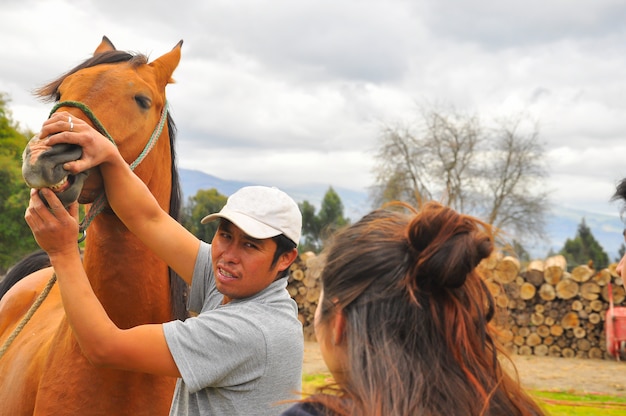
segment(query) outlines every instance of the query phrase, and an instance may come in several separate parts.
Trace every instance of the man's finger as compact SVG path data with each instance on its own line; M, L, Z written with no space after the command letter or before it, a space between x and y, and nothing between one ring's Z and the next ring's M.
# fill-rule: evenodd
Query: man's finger
M31 198L30 200L24 216L26 221L31 228L38 227L43 221L40 214L41 210L37 208L44 208L43 212L47 214L47 208L45 208L43 203L40 198L36 190L34 190L35 192L31 192Z
M42 188L40 191L40 195L46 203L50 210L56 217L58 212L64 212L65 208L59 199L54 192L47 188Z
M77 202L73 202L68 208L68 211L72 217L76 220L78 220L78 211L79 211Z
M67 162L63 164L63 169L74 174L82 172L84 169L81 168L81 160L77 160L75 161Z
M58 213L62 213L66 209L54 192L47 188L41 188L39 191L39 199L42 205L45 205L46 210L50 213L56 217L58 217ZM48 213L41 212L42 218L45 218Z

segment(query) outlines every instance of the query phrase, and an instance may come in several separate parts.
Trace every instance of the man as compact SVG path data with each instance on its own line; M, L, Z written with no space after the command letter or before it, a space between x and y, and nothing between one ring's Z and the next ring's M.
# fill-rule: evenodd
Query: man
M66 210L51 190L40 190L50 209L33 189L25 217L40 246L48 252L56 273L67 317L83 352L92 363L126 370L179 377L170 413L174 415L248 415L279 414L283 409L277 402L297 398L293 395L301 389L301 368L303 353L302 327L297 318L297 306L286 291L286 270L296 258L302 220L297 204L285 193L275 188L256 186L243 188L230 196L225 207L218 213L208 215L201 222L219 220L219 226L211 245L199 240L161 209L145 185L130 169L113 144L84 122L76 120L72 133L62 126L67 113L57 113L44 123L39 137L49 137L47 145L63 142L77 144L83 148L82 159L65 164L64 168L74 173L99 165L102 174L109 204L125 225L191 285L189 309L199 314L186 320L142 325L124 330L117 328L109 318L93 292L83 268L76 241L78 226L77 203Z
M624 205L623 205L621 213L623 214L626 213L626 178L623 178L617 186L614 194L611 199L613 201L617 200L621 200ZM626 254L623 255L616 269L617 273L621 276L624 283L625 288L626 286L626 276L625 272L626 262ZM623 234L626 242L626 227Z

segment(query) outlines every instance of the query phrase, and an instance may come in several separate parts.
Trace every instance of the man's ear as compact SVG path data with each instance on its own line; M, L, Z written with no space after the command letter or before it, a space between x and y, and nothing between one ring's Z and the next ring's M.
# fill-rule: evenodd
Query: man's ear
M298 251L295 247L294 249L288 252L282 254L279 259L277 265L277 269L281 272L285 270L294 262L298 255Z

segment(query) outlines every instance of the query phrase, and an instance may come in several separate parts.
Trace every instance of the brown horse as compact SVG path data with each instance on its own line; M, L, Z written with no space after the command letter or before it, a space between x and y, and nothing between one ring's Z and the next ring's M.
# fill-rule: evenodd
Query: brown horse
M58 287L54 286L36 311L17 335L15 329L51 278L53 270L48 267L35 272L18 281L0 300L0 347L10 338L15 338L0 358L0 415L168 415L176 379L95 367L83 356L65 317ZM119 51L104 37L92 57L38 91L39 96L58 101L53 111L64 110L92 124L114 140L123 156L131 165L140 155L145 155L134 171L148 186L164 210L177 218L180 207L180 191L174 156L175 126L167 110L165 89L180 59L182 40L169 52L150 63L145 56ZM89 226L84 249L84 267L96 294L111 318L122 329L146 323L165 322L177 316L172 305L184 305L184 294L174 299L171 292L182 280L172 280L167 266L132 235L109 208L95 209L103 192L102 179L97 169L74 177L60 167L66 161L79 158L80 148L64 145L42 150L34 137L25 152L23 173L32 188L50 187L59 191L59 196L66 204L77 198L79 202L90 206L85 217ZM146 156L148 141L154 145Z

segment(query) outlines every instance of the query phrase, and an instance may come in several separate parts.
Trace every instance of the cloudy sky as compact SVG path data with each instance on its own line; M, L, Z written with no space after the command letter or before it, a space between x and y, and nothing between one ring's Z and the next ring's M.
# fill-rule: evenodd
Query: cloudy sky
M550 178L547 185L557 205L616 215L618 205L608 202L618 180L626 175L626 2L619 0L528 0L524 2L493 0L220 0L211 1L117 0L3 0L0 21L0 91L9 94L13 118L36 132L52 107L38 102L30 92L86 59L105 35L120 49L143 53L155 59L184 39L182 60L174 75L177 83L168 87L168 99L179 130L178 152L181 167L199 170L226 179L282 186L316 183L361 190L372 184L373 152L382 126L414 122L419 105L438 103L488 119L524 114L537 122L547 150Z

